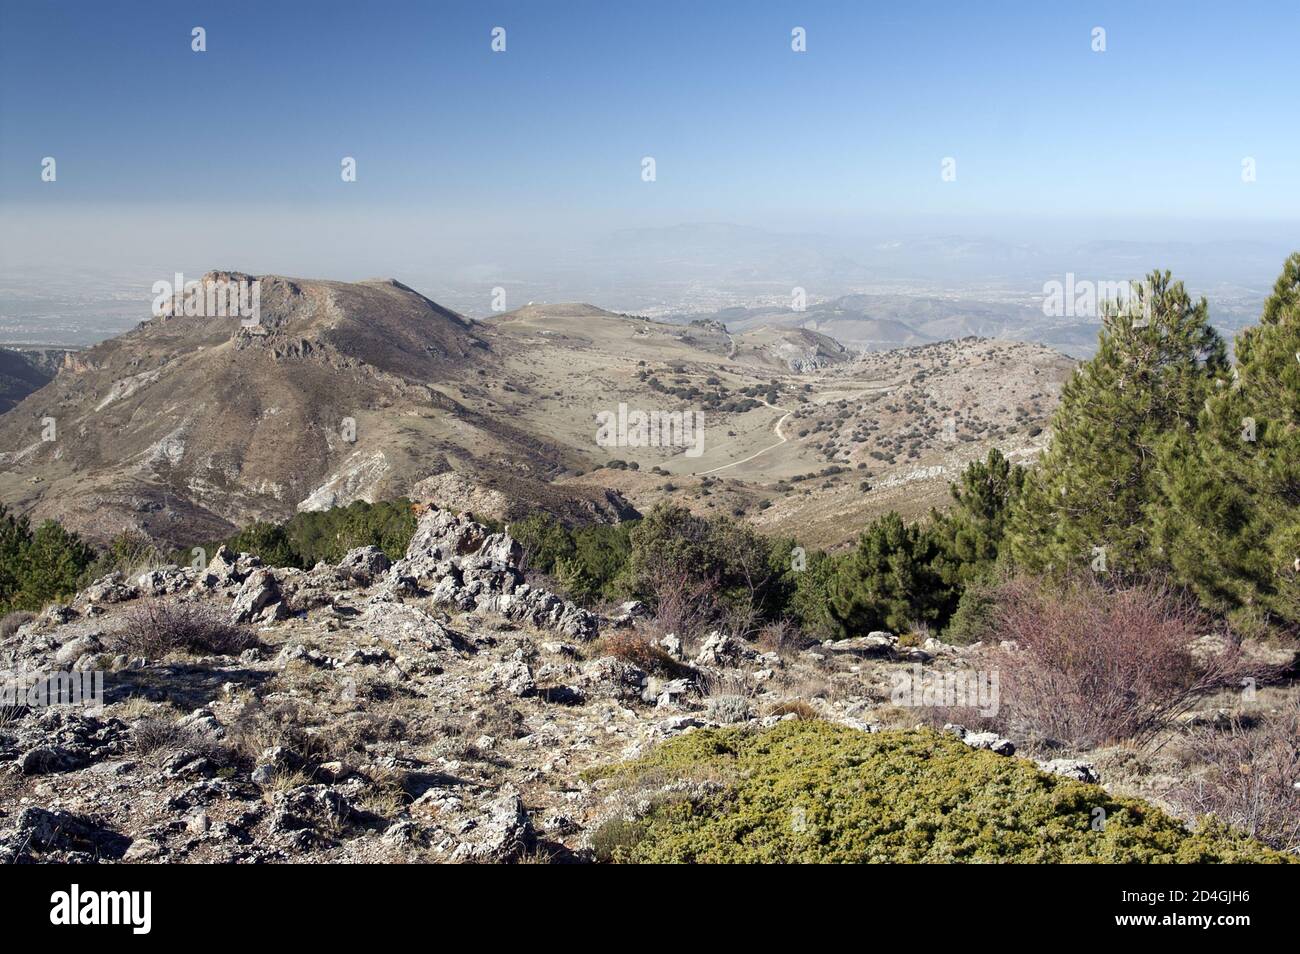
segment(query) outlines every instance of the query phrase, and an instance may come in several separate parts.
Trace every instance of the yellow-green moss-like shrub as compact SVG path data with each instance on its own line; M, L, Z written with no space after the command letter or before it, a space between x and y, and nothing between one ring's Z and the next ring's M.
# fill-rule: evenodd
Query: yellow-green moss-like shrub
M774 862L858 863L875 862L1159 863L1278 862L1294 860L1213 822L1193 832L1159 809L1138 800L1113 797L1100 787L1045 774L1028 761L971 749L952 736L928 730L886 731L875 735L820 721L787 721L763 732L742 728L699 731L668 741L641 759L603 770L613 782L649 796L654 807L633 825L623 824L605 855L621 862L769 863Z

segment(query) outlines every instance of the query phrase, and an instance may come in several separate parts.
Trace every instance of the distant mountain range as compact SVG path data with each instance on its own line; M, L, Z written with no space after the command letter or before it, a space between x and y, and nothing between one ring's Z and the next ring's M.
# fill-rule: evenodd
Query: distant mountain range
M832 303L871 320L899 322L908 328L859 329L862 343L941 339L965 332L1041 342L1082 357L1095 347L1097 321L1046 321L1041 309L1044 284L1072 274L1084 280L1115 282L1142 277L1155 268L1171 270L1194 294L1208 297L1212 320L1227 336L1255 320L1285 257L1294 250L1295 237L1260 225L1252 239L1220 238L1211 229L1189 230L1178 241L1099 240L1081 237L1077 228L1028 227L996 234L890 232L882 223L869 235L781 232L725 223L690 223L667 227L626 229L600 235L528 241L506 238L413 257L392 272L458 313L474 318L492 318L503 290L512 308L523 302L598 302L616 312L683 319L715 317L734 307L777 312L790 306L795 289L801 289L809 305ZM133 326L154 280L176 270L170 263L141 268L64 271L10 266L0 292L0 340L33 344L90 345Z
M748 308L726 308L706 313L705 319L721 322L734 331L749 332L763 328L804 329L824 334L854 350L877 351L973 336L1037 342L1074 356L1085 357L1095 349L1099 327L1098 323L1045 318L1039 305L983 302L973 300L917 296L854 294L808 305L800 311L777 305ZM667 315L666 320L685 322L700 320L699 314Z

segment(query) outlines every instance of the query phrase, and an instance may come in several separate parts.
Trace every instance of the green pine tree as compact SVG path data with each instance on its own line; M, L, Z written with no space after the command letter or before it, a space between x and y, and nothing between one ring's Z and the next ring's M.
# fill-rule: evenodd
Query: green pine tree
M1271 624L1300 630L1300 458L1300 252L1289 257L1265 307L1259 324L1242 332L1236 340L1236 367L1231 382L1217 389L1205 404L1196 434L1174 435L1161 450L1160 473L1164 497L1152 508L1157 539L1178 580L1190 586L1208 608L1228 614L1237 622L1251 628Z
M24 567L20 571L22 587L20 608L36 610L52 601L70 596L76 592L82 575L95 559L95 552L75 534L69 532L53 520L47 520L33 532Z
M1104 316L1097 355L1080 366L1063 389L1061 403L1054 416L1051 446L1028 478L1012 515L1008 542L1015 564L1032 570L1064 572L1091 565L1098 569L1102 557L1108 572L1143 572L1158 564L1147 505L1157 495L1156 453L1167 435L1194 431L1198 414L1217 377L1227 374L1226 350L1222 338L1209 326L1206 300L1193 303L1180 282L1172 282L1169 272L1153 272L1124 308L1109 306Z
M599 584L587 570L582 561L578 558L562 557L556 561L554 569L555 577L567 596L578 604L589 605L599 594Z
M31 531L27 518L11 514L4 505L0 503L0 611L7 611L16 607L22 587L22 578L29 561L29 553L31 542Z
M984 461L975 460L965 468L958 481L949 486L954 506L946 513L932 512L931 517L935 532L943 547L951 567L951 582L965 584L973 580L986 578L1000 555L1010 513L1023 487L1027 469L1012 463L994 447Z
M790 571L788 576L793 582L788 602L788 614L797 623L804 634L820 639L830 638L842 634L830 607L830 590L838 565L837 558L820 550L806 553L804 569Z
M842 636L852 637L880 628L897 633L909 632L915 624L941 624L951 612L955 601L955 592L943 579L941 546L931 528L915 524L906 524L897 513L889 512L869 525L860 538L856 550L839 561L829 585L829 612Z

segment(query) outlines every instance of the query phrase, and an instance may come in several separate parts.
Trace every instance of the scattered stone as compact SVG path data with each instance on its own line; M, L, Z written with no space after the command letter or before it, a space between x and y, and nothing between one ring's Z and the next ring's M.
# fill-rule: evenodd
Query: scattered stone
M875 733L881 731L881 727L877 724L853 717L848 716L844 716L837 719L836 721L848 727L861 731L869 733Z
M265 618L262 614L270 607L280 605L281 596L279 586L273 573L268 568L254 570L243 583L236 595L230 614L231 623L242 624Z
M89 633L75 638L63 644L55 654L54 661L57 665L66 667L70 666L88 654L101 652L105 649L100 633Z
M516 795L505 795L490 804L485 818L471 830L471 838L461 843L452 854L455 860L479 862L502 862L516 860L535 843L536 837L534 829L521 799Z
M1046 772L1092 784L1099 784L1101 779L1099 774L1094 765L1083 760L1063 758L1039 762L1039 766Z
M1015 754L1016 748L1011 741L1000 736L993 732L967 733L961 740L973 748L988 750L1000 755L1009 756Z
M698 717L683 715L661 721L655 724L652 730L653 735L660 738L668 738L693 729L708 727L708 723Z
M178 593L191 588L199 577L199 572L188 568L183 569L173 564L146 571L137 577L136 584L141 594L146 596L157 597Z
M655 701L658 707L669 707L682 704L694 689L694 683L691 679L681 678L670 681L659 688Z
M68 707L60 706L38 711L18 725L10 757L17 760L20 771L26 775L40 775L72 771L107 758L120 756L126 752L130 739L130 729L118 719L102 719ZM0 746L0 758L5 750Z
M0 858L10 862L22 860L32 852L40 854L59 853L63 856L60 860L79 862L93 862L102 858L121 858L130 844L129 839L88 817L63 810L52 810L32 806L22 809L11 831L0 840Z
M839 640L828 640L822 643L822 648L833 654L846 654L864 658L877 658L890 659L895 658L897 649L897 637L882 631L876 631L863 636Z
M115 571L94 582L81 593L79 598L89 605L120 603L140 597L139 588L125 581L121 572Z
M513 695L520 697L532 694L536 688L533 674L529 666L520 660L512 660L495 665L489 673L489 681L494 686L503 688Z
M582 687L589 696L597 698L609 698L627 701L639 700L648 680L648 675L636 666L619 658L607 656L596 659L585 668L582 675Z
M390 569L392 562L384 552L375 546L367 546L350 550L338 564L338 569L346 576L363 585L369 585L374 582Z
M758 654L739 640L715 630L707 636L693 662L701 666L725 667L737 665L744 660L753 658Z

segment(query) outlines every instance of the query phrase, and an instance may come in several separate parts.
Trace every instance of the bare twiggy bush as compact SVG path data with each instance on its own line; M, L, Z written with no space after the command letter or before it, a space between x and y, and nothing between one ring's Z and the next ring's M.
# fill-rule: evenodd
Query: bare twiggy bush
M370 784L362 801L362 807L371 812L384 818L390 818L400 814L412 800L407 788L408 774L404 769L375 764L368 767L365 772Z
M785 620L780 620L763 625L756 634L755 641L760 649L765 652L775 652L783 658L789 659L815 642L804 635L798 627Z
M742 695L714 695L707 700L707 717L712 721L722 724L732 724L746 721L753 715L749 699Z
M1125 740L1144 745L1188 711L1204 693L1236 684L1253 670L1242 659L1237 642L1222 632L1214 647L1196 644L1216 628L1190 598L1157 581L1109 587L1090 577L1058 585L1021 577L1006 582L998 591L995 613L999 636L1016 647L990 654L1001 678L1001 720L1007 730L1031 740L1050 740L1077 747L1092 747Z
M1006 728L1007 720L1003 714L986 714L977 703L973 705L930 705L903 707L897 716L901 723L909 726L919 724L940 730L949 725L958 725L969 731L976 732L994 731L1001 732Z
M1194 817L1209 814L1281 850L1300 853L1300 769L1300 700L1295 700L1278 713L1254 722L1235 716L1226 729L1200 728L1191 731L1188 748L1189 761L1206 767L1170 793L1170 800L1181 810Z
M324 761L333 754L320 736L307 731L309 713L293 701L266 703L259 700L243 709L231 727L230 736L232 745L248 758L255 759L267 748L282 747L291 751L305 760Z
M33 613L25 611L15 611L7 614L0 620L0 639L7 639L15 634L18 628L36 618Z
M232 758L233 752L219 741L194 728L178 725L169 717L150 716L137 720L132 727L132 740L134 752L137 756L159 766L170 756L183 750L206 757L219 764L228 763Z
M655 623L663 631L677 633L684 638L695 635L707 628L719 612L716 596L717 584L716 575L693 574L684 569L665 565L655 569L650 586L656 612Z
M762 686L741 673L719 673L701 670L698 679L703 693L707 698L730 697L741 697L747 699L755 699L761 692Z
M173 751L184 747L193 737L192 731L178 726L170 719L154 717L145 717L136 722L132 730L134 749L139 756L147 756L159 752Z
M150 600L133 608L127 613L125 628L110 639L110 645L117 651L128 655L156 659L166 656L169 652L180 651L201 655L235 655L258 644L256 639L247 629L232 624L213 610L189 604L172 604Z

